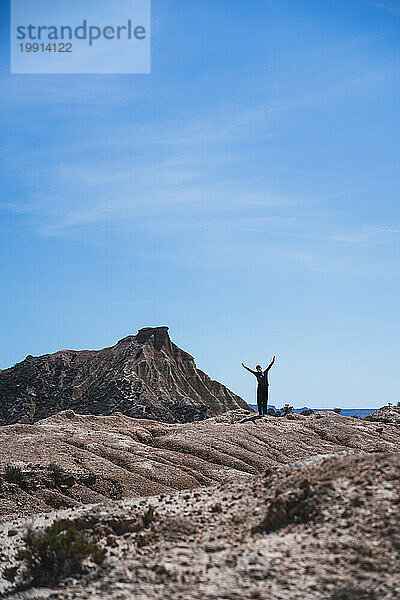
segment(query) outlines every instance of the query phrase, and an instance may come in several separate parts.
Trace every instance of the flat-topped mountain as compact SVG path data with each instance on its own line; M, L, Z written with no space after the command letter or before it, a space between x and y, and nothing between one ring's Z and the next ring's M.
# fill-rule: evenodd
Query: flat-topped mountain
M151 419L173 423L199 420L238 408L250 410L245 401L218 382L210 379L205 373L197 368L192 356L175 345L170 339L167 327L145 327L136 334L124 338L111 347L100 350L65 350L37 357L30 356L13 367L0 371L0 426L19 422L32 423L61 411L71 409L80 414L109 415L117 411L131 417Z

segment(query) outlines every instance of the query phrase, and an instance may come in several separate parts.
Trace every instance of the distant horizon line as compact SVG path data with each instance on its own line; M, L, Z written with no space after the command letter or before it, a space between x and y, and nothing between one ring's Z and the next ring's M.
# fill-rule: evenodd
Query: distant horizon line
M369 410L373 409L377 410L383 407L388 406L388 403L377 406L373 406L367 407L369 406L357 407L344 407L336 406L332 407L316 408L312 406L300 406L298 407L294 406L295 410L307 408L307 409L318 410L332 410L332 412L335 408L339 408L342 410ZM276 408L275 404L269 404L268 407ZM257 407L257 404L248 404L252 407ZM392 406L396 407L398 405L392 403Z

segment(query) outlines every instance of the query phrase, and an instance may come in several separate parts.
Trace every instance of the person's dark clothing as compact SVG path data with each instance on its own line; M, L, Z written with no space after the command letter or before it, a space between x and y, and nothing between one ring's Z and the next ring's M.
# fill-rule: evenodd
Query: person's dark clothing
M268 380L268 371L266 370L262 372L254 371L250 371L256 376L258 384L258 385L262 387L266 387L269 385Z
M259 414L263 416L266 415L267 411L268 395L268 383L265 387L265 385L260 385L260 383L257 387L257 405Z
M257 405L259 414L263 416L266 415L267 410L268 396L268 388L269 384L268 379L268 372L270 367L261 372L251 370L247 367L244 368L256 376L258 384L257 389Z

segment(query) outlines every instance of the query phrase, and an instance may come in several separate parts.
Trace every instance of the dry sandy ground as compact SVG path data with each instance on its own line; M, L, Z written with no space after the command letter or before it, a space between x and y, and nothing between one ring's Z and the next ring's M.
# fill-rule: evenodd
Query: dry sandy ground
M256 474L273 465L286 464L314 455L332 453L350 449L369 452L391 452L400 450L400 426L363 421L326 412L317 413L309 417L291 415L287 418L266 417L262 419L251 417L245 411L237 410L201 422L171 425L148 420L130 418L119 413L109 416L78 415L71 411L65 411L33 425L20 424L0 427L0 519L7 519L15 515L19 517L113 499L118 500L128 497L147 496L227 482L235 482ZM8 464L20 466L22 472L15 482L4 474Z
M287 600L391 600L400 597L400 499L399 490L400 454L381 452L366 453L355 450L322 457L314 457L292 464L271 467L263 474L236 482L138 499L111 501L95 506L85 506L32 519L36 528L61 516L76 521L88 535L96 531L107 550L107 559L100 568L89 564L87 574L64 582L57 588L44 588L12 593L12 585L3 581L3 591L11 590L10 600L68 599L155 600ZM5 525L0 539L3 566L16 565L15 552L21 545L21 534L29 521L18 519ZM284 445L292 423L283 426L281 439ZM154 516L145 520L149 507L154 507ZM366 433L354 432L354 442Z

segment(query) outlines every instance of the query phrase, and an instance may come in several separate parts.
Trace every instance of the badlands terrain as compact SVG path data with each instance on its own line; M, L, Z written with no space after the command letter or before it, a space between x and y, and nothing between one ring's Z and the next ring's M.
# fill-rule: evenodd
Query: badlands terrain
M19 422L32 423L69 408L80 414L106 415L119 412L132 417L171 422L189 422L220 414L226 411L240 408L250 410L244 400L197 368L193 357L172 342L168 333L168 327L147 327L139 330L138 334L125 337L113 346L99 350L65 350L37 357L28 355L25 360L8 369L0 370L0 426Z
M400 597L400 407L384 407L363 421L331 412L259 418L241 398L197 368L193 358L170 340L167 327L147 327L104 350L66 350L38 357L29 356L13 367L0 371L0 595L15 600L63 599L160 600L391 600Z
M287 464L316 455L348 451L375 453L396 452L400 447L400 427L344 417L332 412L320 412L308 417L292 414L285 418L267 417L259 418L245 411L232 411L203 421L184 424L170 424L141 419L134 419L118 413L110 416L79 415L70 410L56 414L34 425L18 424L0 428L0 473L2 473L0 518L33 514L39 511L46 511L135 496L146 496L231 482L262 473L268 467ZM15 465L21 472L16 481L7 481L6 470L8 465Z
M399 470L400 424L360 420L324 411L307 417L298 415L259 418L240 409L194 423L171 424L134 419L121 414L106 416L79 415L69 410L30 425L18 424L0 427L1 515L0 553L1 557L0 590L10 598L110 599L280 599L379 600L400 597L400 516ZM87 559L81 574L57 581L33 582L25 561L18 554L24 547L24 537L30 526L35 532L61 520L75 527L104 550L104 559L99 565Z

